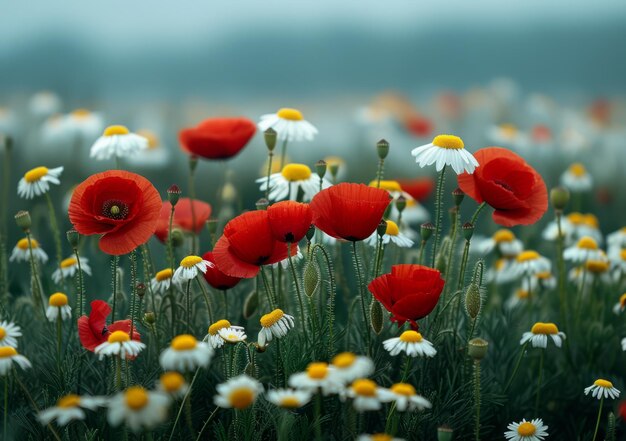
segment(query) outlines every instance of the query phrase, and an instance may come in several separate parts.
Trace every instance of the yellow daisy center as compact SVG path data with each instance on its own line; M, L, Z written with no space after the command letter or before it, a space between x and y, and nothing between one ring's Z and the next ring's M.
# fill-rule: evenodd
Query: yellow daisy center
M392 441L393 439L394 438L390 435L384 434L374 434L370 436L370 437L372 441Z
M541 256L535 251L530 250L520 253L517 257L517 261L520 262L525 262L538 259Z
M310 363L307 367L307 374L309 378L316 379L323 379L327 376L328 370L328 364L323 362L316 362L314 363Z
M510 230L506 229L500 229L492 236L493 240L497 243L508 242L515 240L515 236Z
M448 149L464 149L464 144L461 138L457 136L451 135L442 134L437 136L433 139L432 144L437 147Z
M89 116L90 115L90 111L86 109L82 108L80 108L75 110L71 113L73 117L78 118L85 118Z
M271 312L262 316L260 320L260 324L264 327L267 328L272 326L278 322L284 315L284 312L280 309L276 309Z
M414 387L410 384L406 383L397 383L391 386L391 391L397 394L407 396L411 396L416 395L416 391Z
M346 368L351 366L355 361L357 357L354 353L348 352L344 352L335 356L332 360L332 364L337 367L342 368Z
M190 255L181 260L180 265L181 266L185 268L191 268L203 261L202 260L202 258L198 256L192 255Z
M548 323L536 322L531 329L532 334L554 335L559 333L557 326L553 323Z
M596 386L609 389L613 387L612 381L611 383L610 381L603 379L597 379L594 383Z
M371 380L367 379L358 379L353 382L351 387L355 394L362 396L372 397L376 395L377 386L375 382Z
M398 225L394 222L390 220L387 220L386 223L387 223L386 232L387 235L396 236L399 234L399 229Z
M4 339L5 338L7 333L6 334L6 330L2 327L0 327L0 340Z
M516 126L512 124L508 123L504 123L499 126L503 136L507 138L512 138L517 134L518 130Z
M379 188L391 192L401 192L402 190L401 186L400 185L397 181L391 180L382 180L381 179ZM376 180L372 180L369 184L370 187L378 187L378 181Z
M297 397L293 396L286 396L280 399L280 406L286 408L295 408L300 407L300 402Z
M8 358L17 355L17 352L15 348L7 346L2 346L4 347L0 347L0 359L3 358Z
M70 394L60 398L57 402L57 407L66 408L78 407L80 403L80 398L78 395L74 394Z
M580 178L586 175L586 170L584 166L580 163L573 163L569 168L569 172L576 177Z
M134 386L128 388L125 393L125 397L126 405L131 409L135 411L141 410L143 408L148 404L149 398L147 391L143 387L139 386Z
M179 390L185 383L185 379L180 373L176 372L166 372L160 376L160 382L164 390L168 392L175 392Z
M40 179L48 174L49 170L47 167L41 166L37 167L30 170L24 174L24 178L27 183L31 183L39 181Z
M210 335L217 335L219 330L222 329L231 327L231 323L227 320L223 319L216 322L211 325L208 329L208 331Z
M546 280L551 278L552 276L552 274L548 271L544 271L546 272L540 272L536 274L535 275L536 278L542 280Z
M593 273L603 273L609 270L610 264L608 261L596 260L588 260L585 264L586 269L589 271Z
M62 293L58 292L53 294L49 297L49 305L52 306L59 307L66 306L68 303L68 299L66 295Z
M498 271L503 269L506 263L506 259L498 259L494 264L495 269L498 270Z
M229 396L229 400L232 407L238 409L244 409L248 407L253 403L254 399L254 393L251 389L247 388L239 388L232 391Z
M22 250L27 250L29 247L28 241L29 242L27 238L23 238L18 241L17 246L18 248ZM35 249L39 247L39 243L34 239L31 238L30 240L32 248Z
M173 273L172 269L168 268L160 271L156 273L155 277L157 281L161 282L165 280L173 278L172 277Z
M526 290L522 289L518 289L516 292L516 297L519 299L527 299L529 296L529 292Z
M65 269L73 266L77 264L77 259L73 257L71 257L61 261L60 266L61 268Z
M599 227L599 223L598 219L595 215L591 214L584 214L582 218L582 222L586 225L590 226L597 229Z
M282 119L294 121L298 121L303 120L303 116L301 112L299 110L291 108L282 108L277 112L277 116Z
M536 428L532 423L528 422L524 422L519 425L519 426L517 430L519 435L522 436L532 436L536 432Z
M191 350L195 349L197 345L197 341L195 337L191 335L187 334L183 334L174 338L171 343L171 348L177 351L182 351Z
M107 338L108 343L121 343L130 341L130 337L129 334L123 331L115 331L109 335L108 340Z
M621 260L625 260L626 262L626 249L622 249L620 252L620 256Z
M418 343L422 341L423 339L421 333L411 330L407 330L409 331L405 331L399 336L400 341L410 343Z
M625 293L621 295L620 298L619 302L622 307L625 307L626 305L626 293ZM4 336L2 332L0 332L0 340ZM0 329L2 329L1 327Z
M597 250L598 248L597 242L592 238L587 236L585 236L580 239L577 245L578 248L592 250Z
M583 222L584 217L581 213L575 212L571 213L567 216L568 221L575 225L582 224Z
M306 180L311 176L311 169L307 166L303 164L294 163L284 166L281 172L282 176L288 181L292 182Z
M111 125L113 126L109 126L104 130L103 135L104 136L108 137L118 135L125 135L129 134L129 130L125 126L119 125Z
M156 134L149 130L145 129L141 129L141 130L136 131L137 134L147 139L148 141L148 148L151 149L158 147L159 143L159 139Z

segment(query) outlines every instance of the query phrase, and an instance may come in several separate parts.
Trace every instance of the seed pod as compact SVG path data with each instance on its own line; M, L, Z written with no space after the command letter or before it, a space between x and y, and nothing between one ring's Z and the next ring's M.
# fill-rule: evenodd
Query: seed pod
M465 309L468 316L473 320L478 316L481 310L482 299L481 298L480 288L478 284L472 281L467 288L465 294Z
M29 231L32 223L30 215L28 211L21 210L16 213L14 217L15 217L16 224L25 232Z
M474 230L474 226L471 222L467 222L462 225L462 229L463 235L466 241L470 241L473 235Z
M156 317L154 313L154 312L149 311L144 314L144 322L150 325L153 325L156 321Z
M181 229L175 228L172 230L171 239L173 248L177 248L183 245L184 241L184 234Z
M383 328L383 313L382 306L378 300L373 299L370 306L370 316L371 324L372 328L376 334L380 334Z
M445 425L437 428L437 440L440 441L451 441L453 436L453 429Z
M569 201L570 197L570 193L566 188L560 187L556 187L550 190L550 200L555 210L559 210L561 211L565 208Z
M176 205L179 199L182 192L179 187L175 184L172 184L167 190L167 195L168 199L172 206Z
M69 244L74 250L78 248L79 243L80 239L80 235L76 230L72 229L66 232L66 236Z
M316 171L321 180L325 176L327 169L327 163L323 160L318 160L315 165Z
M432 223L428 222L421 225L420 230L420 234L422 241L427 242L433 234L435 227Z
M270 152L273 151L276 145L277 137L277 133L274 129L270 128L268 128L264 133L264 138L266 146Z
M377 153L380 159L384 159L387 157L389 150L389 144L385 139L381 139L376 145L377 151Z
M448 264L447 259L451 245L451 239L447 236L441 241L441 246L437 254L435 262L435 266L440 272L444 274L446 273L447 265Z
M317 289L319 285L320 281L320 270L316 260L314 259L309 259L304 269L303 274L303 280L304 292L309 298L313 296Z
M460 188L456 188L452 193L453 198L454 202L457 207L461 204L464 198L465 194Z
M476 361L482 360L486 356L488 348L488 342L481 338L474 338L469 341L468 346L468 355Z
M243 316L246 320L250 318L256 311L258 307L259 303L258 293L255 289L248 294L248 295L244 301L243 310Z

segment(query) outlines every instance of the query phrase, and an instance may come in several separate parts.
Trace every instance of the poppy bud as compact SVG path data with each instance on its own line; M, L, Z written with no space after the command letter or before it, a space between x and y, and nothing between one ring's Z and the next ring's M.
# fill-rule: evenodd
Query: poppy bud
M396 203L396 208L400 214L406 207L407 203L407 202L405 197L401 195L396 199L395 205Z
M216 233L217 229L218 220L216 219L208 219L206 223L208 231L212 235Z
M270 128L268 128L264 133L264 138L267 149L271 152L273 151L276 145L277 137L277 133L274 129Z
M189 167L192 174L195 170L197 166L198 162L198 157L195 155L191 155L189 159Z
M156 317L154 313L154 312L149 311L144 314L144 322L150 325L153 325L156 321Z
M478 284L472 281L469 285L466 290L465 297L465 306L466 312L469 317L474 320L479 315L481 308L482 301L481 297L480 288Z
M80 239L80 235L76 230L72 229L66 232L66 237L68 242L72 248L73 249L77 249L79 244Z
M335 162L328 165L328 169L333 179L337 177L338 172L339 168L339 164L336 162Z
M480 361L486 356L488 348L488 342L481 338L474 338L469 341L468 346L468 355L476 361Z
M420 234L422 241L427 242L433 234L435 227L432 223L428 222L421 225L420 230Z
M378 155L381 160L383 160L387 157L389 150L389 144L385 139L381 139L376 145Z
M462 225L462 227L463 235L466 241L470 241L473 235L474 229L474 225L471 223L467 222Z
M263 198L257 200L256 205L257 210L267 210L268 206L269 206L269 202L267 199Z
M382 219L379 224L377 228L377 232L378 236L382 237L386 232L387 228L387 222L383 219Z
M303 281L304 291L306 295L310 298L314 295L319 285L320 277L320 272L319 267L315 259L309 259L304 269L303 274Z
M440 441L451 441L453 436L453 429L447 426L442 426L437 428L437 440Z
M172 246L176 248L177 247L181 246L184 242L184 234L180 229L176 228L172 230L171 238Z
M316 171L321 180L325 176L327 169L327 163L323 160L318 160L315 165Z
M179 187L175 184L173 184L168 188L167 193L168 199L172 206L176 205L179 199L182 192Z
M256 290L252 290L244 300L243 311L243 317L247 320L255 313L258 306L259 302L258 294Z
M145 295L147 288L145 284L141 282L136 285L136 293L139 298L142 299Z
M311 225L308 230L306 234L306 237L309 242L310 242L315 234L315 232L316 230L314 225Z
M17 224L24 232L28 232L30 230L32 223L30 215L28 211L20 210L15 215L15 220Z
M451 241L450 237L446 236L442 240L440 248L437 254L435 264L435 268L445 275L447 267L448 264L447 259L451 245Z
M560 187L556 187L551 189L550 194L550 199L553 206L555 210L559 210L561 211L565 208L569 201L570 197L570 193L566 188Z
M462 202L464 198L465 194L461 189L457 187L452 193L455 205L458 207Z
M380 334L383 328L383 312L381 304L375 299L373 299L370 306L370 315L371 327L378 336Z

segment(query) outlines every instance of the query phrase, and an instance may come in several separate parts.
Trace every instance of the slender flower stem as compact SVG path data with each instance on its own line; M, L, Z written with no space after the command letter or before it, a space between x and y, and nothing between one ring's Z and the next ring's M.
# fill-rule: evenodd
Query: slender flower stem
M368 319L365 298L365 292L363 288L363 281L361 273L361 269L357 251L356 247L356 243L354 240L352 243L352 248L354 263L357 273L357 277L358 289L361 302L361 306L363 317L365 329L362 331L365 333L367 348L367 353L371 355L371 338L370 327Z
M186 315L187 329L187 333L191 334L191 311L190 290L190 286L192 281L191 279L187 281L186 290Z
M130 258L131 258L131 307L130 311L131 321L130 338L133 339L134 330L137 311L137 271L136 250L132 250Z
M413 357L407 355L406 357L404 370L402 376L401 382L406 382L408 378L412 363L413 359Z
M475 440L478 441L480 440L480 418L481 396L481 377L480 360L474 360L474 391L475 417Z
M175 432L176 428L184 407L185 403L188 399L190 395L194 385L199 372L201 368L197 368L187 391L180 406L169 437L168 440L171 441Z
M305 340L307 343L307 347L309 341L306 323L306 314L302 298L302 294L300 288L297 276L293 262L291 253L292 243L288 241L288 260L290 269L296 290L297 297L299 302L301 319L304 332Z
M479 215L486 205L486 202L482 202L477 208L472 217L470 221L470 222L474 227L476 224L476 222Z
M118 355L115 359L116 368L115 372L116 376L116 390L121 392L122 388L122 372L121 374L122 368L121 364L122 365L121 359Z
M440 237L441 231L443 213L442 206L443 204L442 199L443 193L443 189L445 182L445 176L446 166L445 164L439 174L437 182L436 191L436 215L435 234L432 252L431 267L435 269L435 264L437 252L437 248L439 244Z
M78 284L77 288L78 294L77 304L78 308L78 317L81 317L83 314L85 301L84 284L83 273L81 264L79 256L79 252L77 248L74 248L73 252L77 262L78 269L77 274Z
M457 286L457 290L460 290L463 286L466 269L469 253L470 245L471 241L466 239L462 256L460 271Z
M211 308L208 294L209 294L205 286L198 276L195 279L202 292L206 304L208 317L208 321L209 323L213 323L212 309Z
M268 300L269 305L271 310L275 309L275 305L273 299L271 288L263 267L261 267L260 271L265 288Z
M505 394L511 385L517 373L521 363L521 361L525 352L528 342L526 342L522 347L512 374L507 383L504 389Z
M321 405L322 397L321 392L318 392L315 397L314 409L315 423L315 435L316 441L322 441L321 414Z
M539 367L537 387L536 393L535 410L535 414L537 414L539 408L541 387L543 376L543 367L544 363L545 349L541 350L541 351Z
M421 240L420 244L419 253L418 264L422 265L423 263L423 259L426 242L425 240Z
M3 411L4 415L3 422L3 439L5 440L9 438L7 438L8 416L8 388L10 375L8 374L7 374L4 379L4 407Z
M379 160L377 172L376 177L377 175L377 188L380 188L380 183L382 179L383 175L384 167L384 159L380 158Z
M272 168L273 155L273 151L269 151L268 154L268 162L267 175L266 186L265 195L265 199L268 199L270 187L270 179Z
M205 430L209 423L219 410L219 407L216 406L216 407L212 413L210 415L203 425L196 439L196 441L200 441Z
M8 270L8 265L6 252L7 234L7 216L9 192L11 177L11 163L12 139L6 136L3 138L4 144L3 179L3 183L1 191L0 210L0 290L0 297L5 305L9 295Z
M47 191L45 194L49 213L50 221L50 225L53 235L55 244L57 264L57 268L61 271L61 264L63 257L62 247L61 242L60 233L53 203L49 193ZM61 276L61 283L64 287L65 283L65 279Z
M562 231L562 210L556 210L556 222L558 231L557 244L557 257L558 279L558 287L560 303L561 322L564 324L568 317L565 288L565 267L563 255L563 251L564 245Z
M33 399L29 391L19 378L19 375L14 375L14 377L19 386L20 386L35 412L38 414L40 410L36 403ZM47 424L47 428L50 430L54 437L57 441L61 441L61 438L51 424ZM6 428L6 423L5 426Z
M60 375L62 374L61 367L61 363L62 341L62 315L60 309L59 309L57 318L56 323L56 328L57 350L57 368Z
M598 431L601 418L602 409L603 409L604 396L603 396L600 401L600 404L597 419L593 437L592 441L595 441L597 436Z
M113 295L112 307L111 322L115 322L116 315L117 293L117 269L119 260L119 256L115 255L117 256L112 256L111 261L112 283L112 297Z
M285 139L282 144L281 151L280 169L282 170L282 169L285 165L286 157L287 143L287 139Z

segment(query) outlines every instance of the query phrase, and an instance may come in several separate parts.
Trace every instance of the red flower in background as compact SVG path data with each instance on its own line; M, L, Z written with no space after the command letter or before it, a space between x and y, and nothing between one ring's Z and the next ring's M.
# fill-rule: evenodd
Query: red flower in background
M211 205L205 202L193 199L193 204L195 219L192 215L192 200L188 198L180 198L175 208L173 223L173 228L179 228L187 232L192 232L196 234L200 233L211 214L212 210ZM158 220L155 233L158 239L162 242L166 242L169 229L169 221L171 210L171 203L168 201L163 201Z
M622 419L622 420L626 421L626 401L622 401L619 406L619 414Z
M288 257L287 244L277 241L272 233L267 210L258 210L241 214L228 222L224 229L223 235L218 239L213 251L213 255L216 265L226 274L233 277L250 278L257 275L261 265L273 264ZM294 247L292 254L296 254L298 247Z
M385 190L371 187L363 184L349 183L342 183L320 191L309 204L313 214L313 224L330 236L351 241L358 241L367 238L376 230L390 201L389 193Z
M69 218L74 227L80 234L87 235L99 234L103 235L99 242L100 249L107 254L120 255L128 253L149 240L155 230L161 205L161 199L157 190L146 178L136 174L120 170L113 170L93 175L77 186L72 195L69 208Z
M278 241L296 243L300 241L306 234L311 225L312 219L312 213L308 204L291 201L283 201L271 205L267 210L271 229L274 236Z
M205 279L209 285L216 289L225 291L236 286L240 282L241 278L228 276L220 270L215 262L212 252L207 252L201 257L205 260L213 263L213 266L209 266L204 274L203 273Z
M416 321L428 315L437 304L445 283L439 271L425 266L412 264L392 265L391 273L380 276L370 282L368 288L373 295L392 315L391 320L401 325L408 321L414 329L418 329Z
M407 131L414 136L419 137L431 137L434 127L432 122L428 118L421 116L410 116L405 120L404 124Z
M428 198L432 191L434 187L434 181L430 178L418 178L414 179L401 179L397 180L403 190L413 197L416 201L423 201Z
M532 224L539 220L547 210L548 202L547 188L541 176L519 156L509 150L498 147L488 147L473 153L480 165L472 175L465 173L458 176L458 183L462 191L479 203L485 202L494 208L493 219L497 224L508 227L521 224L525 225Z
M256 129L255 123L247 118L238 117L236 118L211 118L203 121L195 127L181 130L179 134L179 140L184 150L192 154L208 159L228 159L238 154L247 144L255 133Z
M131 320L119 320L107 326L106 320L111 311L110 306L105 302L101 300L96 300L91 302L91 312L89 316L84 315L78 319L78 333L81 344L89 351L94 352L95 348L106 341L111 333L117 331L122 331L130 334L131 330ZM133 340L140 341L140 335L135 328L133 332Z

